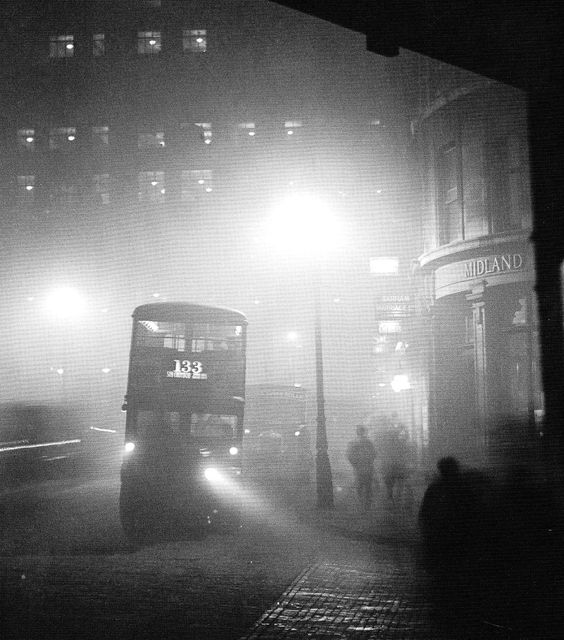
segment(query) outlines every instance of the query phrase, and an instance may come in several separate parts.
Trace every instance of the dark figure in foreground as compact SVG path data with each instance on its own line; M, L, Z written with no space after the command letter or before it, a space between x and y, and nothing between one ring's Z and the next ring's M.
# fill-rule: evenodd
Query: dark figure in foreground
M358 498L362 506L365 510L369 509L372 503L374 476L374 463L376 456L376 451L374 446L370 439L366 436L366 429L362 424L356 427L357 437L347 445L347 458L353 469L355 477Z
M419 523L422 536L422 565L433 580L433 593L435 612L439 614L442 622L460 624L464 618L472 617L473 608L478 604L480 590L478 582L483 569L488 538L492 535L488 507L491 496L491 489L485 475L475 470L462 470L457 460L452 457L440 458L437 464L439 475L426 490L419 513Z

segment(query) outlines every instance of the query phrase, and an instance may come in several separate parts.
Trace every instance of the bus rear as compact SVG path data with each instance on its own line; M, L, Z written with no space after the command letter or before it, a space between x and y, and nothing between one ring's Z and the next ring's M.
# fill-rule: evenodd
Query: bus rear
M138 307L134 312L127 393L124 407L127 412L125 446L121 474L120 512L124 530L132 537L139 536L156 518L163 523L174 519L196 524L213 518L228 520L237 512L237 485L241 472L245 383L246 317L239 312L223 308L183 303L157 303Z

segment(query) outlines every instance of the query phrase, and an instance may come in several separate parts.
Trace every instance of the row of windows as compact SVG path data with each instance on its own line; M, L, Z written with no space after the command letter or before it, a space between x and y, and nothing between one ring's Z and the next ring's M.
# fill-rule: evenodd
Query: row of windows
M453 143L439 149L436 156L437 196L439 231L439 244L444 245L452 242L470 239L487 234L526 228L530 223L530 202L524 143L522 139L514 134L492 140L482 146L464 146Z
M68 59L74 57L77 43L74 34L61 34L49 36L49 58L54 59ZM207 31L203 29L182 29L182 50L187 53L203 53L207 51ZM142 55L155 55L160 53L162 49L162 31L137 31L137 54ZM107 54L107 40L104 33L94 33L91 37L91 53L93 57L101 57Z
M85 188L82 183L69 181L49 185L46 189L47 200L55 201L61 204L72 204L80 200L85 195L92 195L98 203L109 204L112 196L112 180L110 174L94 174L91 179L91 184ZM182 170L180 176L180 197L181 201L189 202L200 195L211 193L213 189L213 171L208 169L198 169L196 170ZM139 202L145 202L158 203L166 201L167 191L164 171L140 171L137 177L138 190L137 194ZM36 199L36 192L39 186L36 175L17 175L16 180L16 198L19 204L33 204Z
M76 127L52 127L44 138L47 147L52 150L71 150L78 140ZM197 123L180 123L180 139L184 142L199 140L207 145L211 144L214 134L211 122L199 122ZM145 130L137 134L137 145L139 149L157 149L166 147L165 133L164 129ZM30 128L17 129L17 144L19 148L34 152L41 139L36 129ZM88 135L93 148L101 150L109 148L110 144L110 128L106 126L92 126ZM254 138L257 133L256 123L252 122L244 122L237 125L236 131L239 136ZM302 121L285 121L283 130L287 136L295 136L297 130L302 127Z

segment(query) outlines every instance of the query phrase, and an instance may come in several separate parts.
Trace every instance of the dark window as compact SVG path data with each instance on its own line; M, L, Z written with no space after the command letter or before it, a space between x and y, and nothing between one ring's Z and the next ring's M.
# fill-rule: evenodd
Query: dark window
M97 34L93 34L92 39L92 55L95 57L102 57L105 53L105 36L102 32Z
M440 244L445 244L462 239L462 214L460 198L460 165L458 147L450 145L438 151L437 171L439 227L439 238Z
M93 192L97 203L102 204L109 204L110 200L110 178L109 174L95 174L93 177Z
M103 151L109 148L109 126L92 126L92 145L94 150Z
M486 147L487 199L488 214L490 219L492 234L510 230L519 229L526 225L529 217L528 187L528 176L523 158L524 154L522 141L516 136L509 136L492 141Z

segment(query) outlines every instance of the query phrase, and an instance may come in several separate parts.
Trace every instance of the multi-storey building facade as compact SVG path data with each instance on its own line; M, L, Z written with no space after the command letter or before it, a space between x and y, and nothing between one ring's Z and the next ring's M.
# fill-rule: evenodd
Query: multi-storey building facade
M408 219L413 210L403 147L409 125L402 109L395 62L366 53L363 37L264 1L199 2L124 0L87 2L43 2L39 10L24 2L1 6L6 32L2 42L0 196L3 230L4 292L10 303L3 309L3 327L13 327L3 370L3 397L86 399L93 408L102 392L119 408L125 383L130 312L136 305L156 299L182 299L233 306L247 313L253 329L249 332L248 382L299 383L314 388L311 282L302 265L270 255L260 238L261 225L272 204L295 190L315 191L332 205L344 221L350 243L338 255L328 258L322 282L327 396L330 424L343 429L367 410L375 382L372 344L376 329L369 258L380 255L400 255L407 262ZM86 312L72 324L49 323L40 304L45 293L64 284L84 294ZM296 341L285 340L290 330L299 336Z

